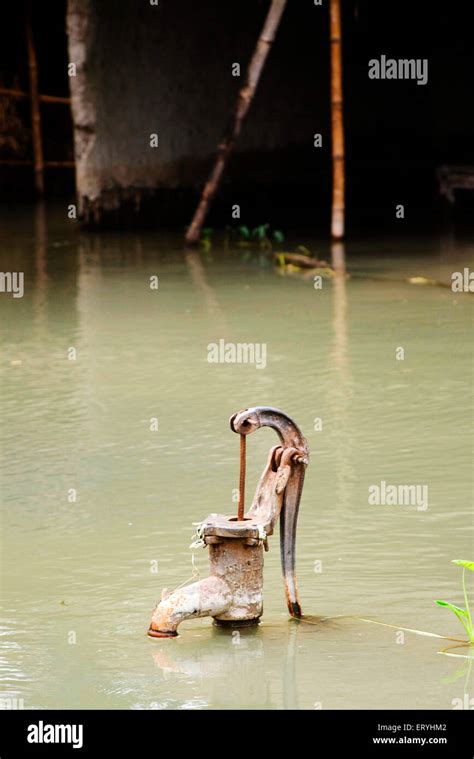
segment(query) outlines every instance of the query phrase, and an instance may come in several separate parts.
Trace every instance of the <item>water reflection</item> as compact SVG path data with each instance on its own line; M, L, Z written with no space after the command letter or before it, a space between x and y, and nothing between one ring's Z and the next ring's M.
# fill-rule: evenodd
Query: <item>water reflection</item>
M33 293L33 297L34 303L33 308L37 325L40 326L44 316L44 308L46 293L47 274L46 263L47 227L47 223L46 210L44 201L40 201L36 204L34 218L35 236L35 256L36 274L35 287Z
M343 242L333 244L333 264L338 267L333 281L333 314L332 319L333 337L331 353L332 380L329 393L329 404L331 411L331 436L337 461L336 474L335 501L344 507L349 506L353 497L354 483L354 474L353 459L354 453L350 430L350 418L353 402L353 383L348 352L348 314L347 281L345 270L345 248Z
M81 234L59 208L56 216L39 205L33 214L17 214L3 222L0 244L4 269L25 272L25 298L2 297L2 496L5 503L2 547L9 577L2 590L8 612L9 667L19 678L2 682L31 706L113 708L154 702L186 708L270 705L274 708L338 708L374 706L448 708L463 684L442 682L460 667L457 649L438 657L439 644L425 638L396 645L395 633L354 623L294 624L284 616L277 546L266 556L265 611L262 627L234 643L231 635L191 625L178 640L158 647L143 634L158 587L173 587L184 563L187 567L192 522L231 500L237 460L226 423L230 412L263 399L292 413L307 436L313 456L306 481L298 535L298 576L306 613L371 615L390 623L455 635L457 622L439 614L432 598L457 598L458 578L449 573L449 558L471 551L472 431L472 299L456 297L448 288L414 288L403 280L412 273L449 281L453 267L473 266L473 247L453 239L440 267L439 240L421 240L411 244L387 240L368 241L350 263L362 272L382 274L385 282L336 276L317 293L305 279L277 276L267 254L216 249L213 262L206 253L183 254L181 240L155 235ZM430 482L433 505L422 513L367 506L367 484L380 472L398 482ZM206 360L207 343L228 334L230 339L269 343L269 361L264 372L249 366L210 365ZM256 482L272 439L263 435L254 441L248 476ZM410 342L409 358L402 367L387 358L395 339ZM150 292L150 275L160 275L160 290ZM78 646L66 643L70 630L78 631ZM151 559L158 560L159 578L149 572ZM316 576L314 556L323 560L324 571ZM323 421L322 432L312 428L316 412ZM77 348L77 361L66 358L69 346ZM157 416L161 427L151 433L150 418ZM77 501L68 501L69 488L77 488ZM205 553L195 561L207 573ZM30 637L32 618L41 635Z
M186 248L184 253L185 257L185 261L191 276L193 282L195 286L202 294L206 303L207 309L209 315L218 315L222 316L222 310L215 291L210 285L202 259L201 255L198 250Z
M346 265L345 246L344 242L332 242L331 247L331 259L333 268L337 274L345 274L346 270Z
M298 627L290 622L275 628L273 635L269 626L230 631L225 631L213 626L211 638L192 635L188 629L180 639L158 644L159 648L152 652L153 661L166 679L178 675L186 675L198 683L200 692L206 701L224 708L233 708L237 705L246 708L281 708L282 692L284 709L298 709L296 673L296 654Z

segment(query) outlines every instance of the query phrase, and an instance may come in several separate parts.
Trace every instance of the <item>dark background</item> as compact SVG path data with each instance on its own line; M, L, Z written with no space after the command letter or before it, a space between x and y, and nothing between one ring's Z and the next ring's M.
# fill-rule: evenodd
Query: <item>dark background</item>
M432 3L410 0L343 0L344 107L346 146L346 201L349 227L377 226L395 231L401 226L395 221L394 206L402 202L406 208L406 227L425 229L427 224L437 224L443 209L437 190L436 168L443 164L473 164L474 104L472 81L474 71L473 28L468 16L470 4L455 1ZM330 150L318 151L309 144L290 144L271 161L267 153L235 156L209 222L219 224L230 192L238 188L243 198L247 192L256 224L268 220L280 226L312 226L328 219L331 196ZM276 78L289 80L296 91L302 115L314 110L315 120L330 134L328 0L324 0L321 25L315 26L313 0L290 0L259 86L261 91ZM50 0L32 5L41 93L68 95L65 0ZM0 78L2 86L29 89L22 5L4 5L0 44ZM420 87L415 81L373 81L367 77L367 61L382 54L396 58L429 58L429 84ZM71 118L64 105L42 105L45 159L71 159L73 155ZM31 199L33 194L32 167L10 168L0 167L0 195L5 199ZM47 169L46 181L47 197L74 197L73 169ZM190 188L189 193L176 193L167 199L170 223L182 224L193 208L198 188ZM470 223L474 193L458 192L454 216L461 223ZM25 126L18 158L31 157L28 101L21 101L18 109ZM246 9L256 4L243 0L240 13L229 18L238 36L240 27L248 33ZM259 89L248 119L257 118ZM206 35L206 13L201 13L202 26L196 33ZM1 144L0 158L12 157L8 147ZM269 3L260 0L262 20ZM277 109L285 109L285 102L280 102ZM260 29L255 26L255 40ZM196 87L206 85L196 80ZM296 107L294 118L300 117Z

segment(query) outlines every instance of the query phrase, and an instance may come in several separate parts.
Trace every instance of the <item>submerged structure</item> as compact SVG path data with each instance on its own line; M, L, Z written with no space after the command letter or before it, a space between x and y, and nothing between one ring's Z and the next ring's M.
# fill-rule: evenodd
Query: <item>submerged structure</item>
M240 627L258 624L263 611L263 552L268 549L268 537L272 535L279 518L281 559L288 610L291 616L298 618L302 615L295 573L295 545L297 520L305 473L309 455L307 442L292 419L277 409L266 407L254 407L235 413L230 420L231 429L241 436L241 461L238 516L230 516L212 513L199 525L197 545L208 546L210 573L209 577L180 588L171 593L163 591L162 598L153 613L148 635L159 638L176 637L179 624L187 619L210 616L218 626ZM262 427L272 427L280 437L280 444L271 448L250 509L244 515L245 462L246 436Z
M67 20L69 80L74 135L78 212L86 224L101 226L109 220L125 221L126 217L146 216L148 207L158 225L168 224L171 218L188 219L213 161L218 142L240 89L244 86L246 68L270 4L229 0L225 3L204 0L197 5L185 0L137 3L132 0L120 0L107 4L93 0L67 0ZM289 182L320 187L320 173L328 171L325 154L312 148L313 132L323 132L327 119L327 99L322 92L309 98L312 79L310 72L311 46L326 34L322 14L315 15L310 7L305 16L317 22L311 34L298 9L288 9L263 77L262 85L246 123L226 179L234 185L233 202L241 204L242 218L246 217L244 185L261 196L276 182L284 187ZM299 34L302 52L295 58L293 48L295 33ZM224 200L231 223L230 204L224 194ZM280 164L279 176L275 178L275 160Z

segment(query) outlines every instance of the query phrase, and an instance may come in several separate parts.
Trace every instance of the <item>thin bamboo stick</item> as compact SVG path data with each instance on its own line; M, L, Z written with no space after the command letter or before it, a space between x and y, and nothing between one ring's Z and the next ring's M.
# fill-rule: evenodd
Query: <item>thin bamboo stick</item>
M24 99L30 99L30 93L20 90L0 87L0 96L4 96L13 98ZM54 103L70 105L72 98L60 96L46 95L39 94L38 97L40 102L49 103Z
M0 159L0 165L7 166L29 166L33 164L32 160L12 159Z
M330 0L330 31L331 53L331 105L332 127L332 156L333 178L331 234L334 239L343 239L345 232L345 180L344 151L343 102L342 75L342 46L340 0Z
M41 95L40 93L39 98L40 102L55 104L60 104L71 105L71 97L67 97L50 95Z
M45 167L58 168L75 168L75 161L67 160L53 160L49 161L45 161L44 164Z
M63 161L45 161L42 166L45 168L51 167L52 168L75 168L75 161L65 160ZM9 166L29 166L33 165L33 161L30 159L0 159L0 165Z
M272 0L270 7L254 52L247 69L244 86L240 89L234 109L227 129L218 147L214 165L203 189L202 194L190 226L185 237L186 243L190 245L196 244L199 240L201 229L212 201L216 193L236 141L241 131L243 121L251 104L267 57L277 32L282 15L286 5L286 0Z
M0 87L0 95L9 97L14 98L25 98L25 99L30 97L30 93L15 89Z
M31 4L29 1L26 6L26 35L28 58L29 69L31 116L33 143L35 182L35 188L38 195L42 196L44 193L44 167L42 143L40 106L38 84L38 71L36 53L34 45L31 16Z

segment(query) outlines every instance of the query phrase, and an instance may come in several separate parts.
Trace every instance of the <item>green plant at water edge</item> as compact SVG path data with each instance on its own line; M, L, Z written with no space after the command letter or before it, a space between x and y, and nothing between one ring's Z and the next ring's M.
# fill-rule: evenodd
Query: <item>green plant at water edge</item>
M466 608L464 609L448 602L440 600L436 600L435 603L442 607L450 609L462 624L469 638L470 643L474 645L474 629L469 604L465 581L465 576L466 570L474 571L474 561L458 560L454 560L451 562L463 568L462 583L464 599Z
M256 239L262 244L267 244L271 246L271 241L270 236L276 243L281 243L284 241L284 237L283 233L279 230L273 230L270 234L270 224L266 223L258 226L251 231L251 236Z
M270 228L270 224L266 223L258 226L252 229L245 225L241 225L237 228L228 226L225 229L227 242L231 239L237 239L237 245L241 247L254 248L256 241L260 248L272 250L272 242L280 244L284 241L285 237L282 231ZM212 240L215 229L208 227L204 227L200 233L200 244L203 249L207 251L212 247Z
M270 223L259 225L253 229L251 229L245 225L242 225L237 228L237 232L240 239L239 245L250 246L252 240L256 240L262 248L272 248L272 240L276 243L281 244L285 239L282 231L275 229L271 230Z
M237 230L240 236L243 240L249 240L250 236L250 230L247 226L243 225L240 225Z
M210 249L212 245L212 241L211 239L214 232L214 228L206 227L201 230L200 241L200 246L206 250Z

